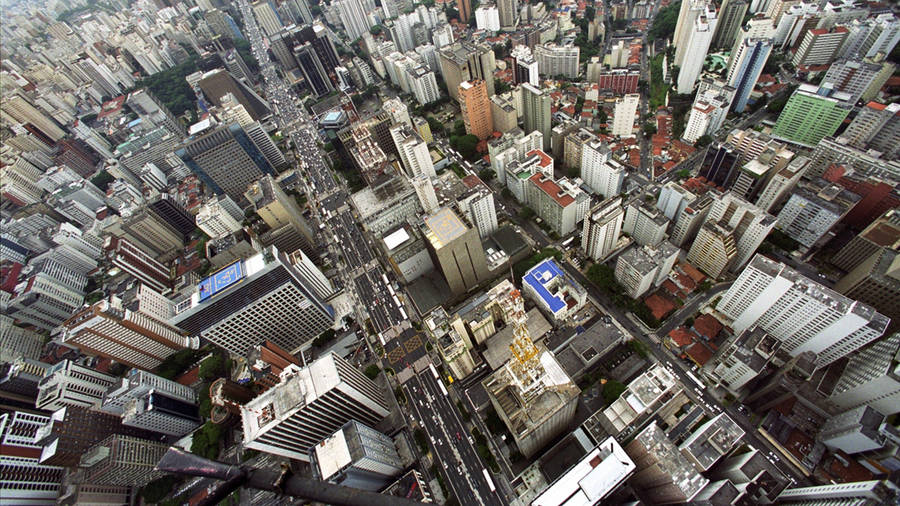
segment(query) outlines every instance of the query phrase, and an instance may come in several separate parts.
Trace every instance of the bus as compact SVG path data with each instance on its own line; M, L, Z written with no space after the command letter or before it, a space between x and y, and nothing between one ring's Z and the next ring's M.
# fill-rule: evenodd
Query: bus
M706 388L706 385L702 382L690 371L685 371L686 375L695 383L701 388Z
M438 379L437 382L441 391L444 396L448 396L448 393L446 389L443 384L443 382Z
M488 485L490 490L492 493L496 491L494 483L488 472L484 467L483 469L483 474L486 481Z
M437 372L433 364L429 364L429 367L432 374L435 379L439 379L438 373Z
M574 236L572 236L562 242L561 245L563 247L567 247L571 244L574 239Z

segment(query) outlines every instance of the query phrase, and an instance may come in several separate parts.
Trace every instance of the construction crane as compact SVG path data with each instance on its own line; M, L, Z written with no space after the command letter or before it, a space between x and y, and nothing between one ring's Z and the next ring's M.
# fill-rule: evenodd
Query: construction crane
M520 291L511 284L498 284L493 295L503 314L505 323L513 326L513 339L510 347L513 357L507 364L512 378L523 397L528 398L540 394L543 386L541 379L545 373L544 368L539 359L540 351L535 345L530 336L527 326L527 318L524 307L524 301Z

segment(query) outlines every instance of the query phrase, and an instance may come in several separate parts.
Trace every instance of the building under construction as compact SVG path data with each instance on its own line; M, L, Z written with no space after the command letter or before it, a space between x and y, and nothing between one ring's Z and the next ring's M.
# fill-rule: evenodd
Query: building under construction
M511 346L512 356L508 362L482 382L496 411L512 433L519 451L526 457L531 457L560 433L567 429L574 417L580 390L562 368L551 352L542 347L538 347L531 339L526 325L527 321L522 294L507 279L488 291L489 300L494 300L499 305L504 322L514 328L514 336Z

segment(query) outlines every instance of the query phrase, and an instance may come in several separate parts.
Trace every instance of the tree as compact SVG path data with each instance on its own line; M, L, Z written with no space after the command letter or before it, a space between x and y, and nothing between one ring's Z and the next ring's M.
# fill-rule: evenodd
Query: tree
M603 385L602 395L606 404L609 405L621 396L621 394L628 388L623 383L613 380L609 380Z
M576 166L568 167L567 171L567 175L570 179L574 179L580 177L580 167Z
M495 94L499 95L507 92L511 90L511 86L504 81L495 78L494 81Z
M674 33L678 19L680 6L681 2L675 2L661 9L655 18L652 26L648 32L648 41L651 42L657 39L661 39L670 38Z
M474 161L477 157L477 146L480 140L474 135L468 134L459 138L457 149L464 158L470 161Z
M704 135L697 139L695 143L695 147L700 148L701 148L705 147L712 143L713 139L710 135Z
M380 25L376 25L372 27L369 30L372 35L379 35L382 31L382 26Z
M438 134L443 133L445 129L442 123L433 117L429 115L426 119L433 134Z
M452 135L459 137L466 135L466 131L464 121L460 119L455 121Z
M196 432L194 433L191 446L191 453L210 459L215 460L219 453L219 446L223 431L222 426L208 421Z
M608 294L618 294L623 292L623 289L615 279L614 269L604 264L593 264L588 270L586 274L587 278L599 288Z
M592 6L587 6L585 10L584 16L589 22L593 22L595 18L595 8Z
M364 374L370 379L374 380L382 370L375 364L371 364L365 368Z
M211 381L220 377L225 373L224 366L225 362L223 356L218 353L217 352L203 361L200 365L198 373L200 378L206 381Z
M108 187L112 182L115 178L105 170L103 170L95 176L90 180L97 188L104 192L106 191Z
M479 171L478 175L481 180L485 182L492 180L495 176L495 171L489 168L486 168Z
M146 503L158 503L164 499L175 487L179 483L179 479L175 476L171 475L166 475L148 483L140 489L140 494Z
M647 122L642 126L642 130L646 137L649 137L657 133L658 130L656 125L652 122Z
M428 443L429 439L424 430L420 428L416 428L413 433L416 441L419 447L420 451L424 454L428 452Z

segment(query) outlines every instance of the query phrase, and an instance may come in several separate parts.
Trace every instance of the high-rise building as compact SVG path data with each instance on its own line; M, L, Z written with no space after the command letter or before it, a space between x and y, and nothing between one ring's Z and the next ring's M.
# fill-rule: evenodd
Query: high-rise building
M219 127L189 140L174 153L216 194L225 194L236 201L240 200L248 185L257 180L264 174L274 174L274 169L262 153L239 125L233 124Z
M186 337L177 329L158 319L136 310L139 301L134 299L126 301L112 294L108 300L103 300L94 304L75 314L63 323L64 330L61 339L64 344L77 348L87 354L99 355L130 366L147 370L157 368L165 358L185 348L197 348L199 344L197 338Z
M654 246L634 247L624 252L617 257L615 269L615 278L625 289L627 295L636 300L653 287L657 287L667 279L677 259L679 250L670 243L666 241Z
M576 230L578 224L582 221L590 206L590 197L573 181L563 177L555 181L540 171L531 176L526 187L526 202L547 224L550 228L560 236L564 236Z
M114 236L108 236L104 244L107 260L112 264L158 292L167 293L172 290L172 283L170 277L170 269L127 240L118 238Z
M776 171L770 177L764 188L760 191L756 200L757 207L766 212L769 212L783 202L783 201L795 187L804 173L809 162L808 158L803 156L799 156L792 159L787 166Z
M848 298L805 277L781 263L757 254L717 305L717 310L732 320L734 332L741 332L755 324L779 341L781 349L795 356L808 351L816 354L815 364L820 367L832 363L878 338L887 328L888 318L866 305Z
M267 339L287 350L292 351L308 346L311 340L334 323L334 309L325 302L334 294L330 283L312 262L300 251L294 253L292 259L271 246L264 251L248 259L236 262L200 281L195 292L177 310L177 314L168 322L196 336L201 336L235 354L245 355L252 346Z
M57 141L65 137L66 133L54 120L32 105L27 99L20 95L16 94L4 98L3 103L3 111L17 121L23 125L31 125L52 142Z
M13 319L4 314L0 316L0 363L10 363L20 358L35 359L39 358L43 347L43 336L35 331L13 325Z
M831 238L834 234L829 234L833 226L845 216L860 200L859 196L837 185L831 184L822 179L818 179L794 189L778 216L778 228L806 248L812 248L823 243L823 238Z
M625 451L637 467L635 473L629 481L641 490L644 497L656 504L665 504L689 502L697 496L710 481L701 475L695 467L654 421L636 436L633 441L625 447Z
M677 88L678 93L683 94L691 93L703 67L704 60L717 25L717 15L714 6L707 4L702 7L701 11L691 25L677 49L684 47L684 55L680 71L678 75ZM678 60L678 55L676 55L676 63Z
M594 206L584 218L581 246L587 256L596 261L600 261L606 258L613 250L617 244L620 236L624 219L624 211L621 197L613 196Z
M831 63L836 59L849 32L845 26L836 26L830 29L824 28L814 28L807 30L800 44L794 54L792 61L793 65L797 67L804 66L827 65Z
M635 472L635 465L613 437L609 437L588 453L564 473L557 478L531 503L535 506L553 506L570 503L574 501L583 501L587 504L600 504L622 485Z
M836 91L848 93L850 97L847 101L854 104L865 94L869 88L879 77L882 73L884 64L863 60L852 60L842 59L832 63L821 82L824 86L829 86ZM880 88L884 83L876 86Z
M900 350L900 334L895 333L881 338L851 354L827 401L839 410L849 410L865 406L871 407L885 414L890 415L900 412L900 368L897 364L896 359Z
M862 108L844 132L840 138L845 139L849 145L862 150L873 149L882 152L885 157L889 159L900 153L900 115L900 104L892 103L887 105L872 101Z
M512 50L510 54L513 60L513 80L514 84L530 83L532 86L539 87L539 66L538 62L532 54L531 49L525 45L516 45Z
M161 220L168 224L186 240L196 228L194 216L187 212L181 204L171 195L167 193L162 193L149 200L147 204L148 210L157 216Z
M640 94L628 94L623 97L616 100L614 111L613 124L611 132L612 136L628 137L633 136L633 129L635 117L640 100Z
M220 68L202 74L196 85L202 92L204 97L217 106L221 107L225 96L230 94L242 105L250 115L253 121L257 121L271 114L269 107L248 85L236 79L228 72Z
M711 47L716 48L730 48L733 44L740 28L749 4L748 0L725 0L720 7L718 17L719 20L717 24L714 36L711 43Z
M499 13L497 7L493 5L482 5L475 10L476 24L476 28L479 30L484 30L492 32L496 32L500 30Z
M546 152L550 150L551 130L552 126L551 105L552 100L548 93L528 83L521 84L522 93L524 132L539 131L543 136L543 150Z
M776 219L772 216L757 207L730 193L715 196L712 206L706 218L706 222L718 222L728 227L732 232L737 250L737 255L731 267L732 271L736 272L746 264L766 237L776 225Z
M492 235L497 230L498 225L493 192L484 186L480 185L465 193L458 199L459 207L473 225L479 231L479 236L483 239ZM434 201L435 204L434 209L438 207L436 197ZM426 209L428 213L434 212Z
M161 442L151 441L125 435L113 434L94 445L82 455L79 464L85 482L97 485L117 485L142 486L165 475L165 473L155 469L160 460L169 449L169 445Z
M213 239L236 232L242 229L242 222L237 219L227 212L225 210L218 199L211 199L210 201L200 206L196 216L196 224L203 232Z
M494 51L488 44L473 44L469 42L456 42L440 49L439 56L441 72L449 94L453 99L458 100L458 92L460 83L477 79L484 80L489 97L495 94L494 88L493 73L496 65Z
M302 369L292 364L283 371L279 383L241 407L244 447L303 461L310 461L309 450L351 420L371 425L375 425L389 413L383 393L353 365L333 353L320 358Z
M405 467L391 438L354 420L348 422L339 430L316 445L310 451L310 460L315 479L363 490L379 491L400 475Z
M900 295L900 252L895 248L883 247L862 261L835 284L834 289L850 298L870 305L891 319L892 323L890 329L894 330L900 326L900 309L895 302Z
M534 48L534 56L537 61L540 75L548 77L563 76L574 79L578 76L579 70L579 64L580 48L572 44L566 45L558 45L554 43L548 43L539 45Z
M497 4L500 26L503 31L515 31L520 19L519 6L518 0L498 0Z
M506 133L518 128L518 114L515 106L515 102L511 94L504 94L502 95L494 95L491 99L491 114L494 125L494 130L501 133Z
M593 82L597 82L600 91L610 91L616 95L621 95L638 92L638 86L640 79L640 72L632 69L616 69L606 70L602 65L594 75L588 74L588 81Z
M400 158L406 171L408 177L413 178L422 176L427 177L435 177L436 175L430 152L426 143L409 125L403 124L395 125L390 128L390 134L394 141L397 150L400 154Z
M696 97L682 137L686 141L692 144L705 135L713 136L717 132L724 122L732 103L734 89L729 86L716 89L714 88L699 92Z
M751 24L739 30L730 55L726 77L728 84L735 89L732 105L734 111L743 113L753 90L773 48L771 25L765 22L762 28L757 29ZM763 21L769 21L765 17Z
M129 94L125 102L141 119L143 124L148 125L152 125L157 127L162 126L166 128L171 132L180 135L182 138L187 136L187 131L175 115L154 95L146 88L142 88Z
M878 480L872 480L849 483L843 483L786 489L777 498L777 503L792 506L806 505L851 504L863 506L874 506L880 504L889 504L897 499L897 493L893 486L884 481Z
M89 408L98 406L108 388L116 382L115 377L75 363L67 359L56 364L47 371L39 386L39 394L35 405L38 409L53 411L69 406Z
M419 176L410 179L410 182L414 188L417 196L421 204L422 208L426 213L430 214L437 210L439 203L435 190L430 178L426 176Z
M852 104L846 101L850 96L840 92L832 93L830 97L819 92L823 90L813 85L801 85L790 97L779 117L772 132L772 137L809 147L814 146L825 137L833 135L852 109Z
M585 184L596 193L606 198L618 195L622 190L625 177L625 167L610 157L610 151L606 142L594 140L583 145L581 152L581 176Z
M63 478L64 467L40 464L41 446L34 442L34 437L38 430L49 421L49 417L20 411L11 411L0 414L0 472L4 476L0 483L0 498L11 504L55 504Z
M830 449L839 450L850 455L883 448L887 442L887 434L882 429L886 416L870 406L861 406L854 409L843 412L826 420L816 438Z
M260 0L252 4L252 8L254 16L258 22L260 28L270 37L274 36L281 31L284 25L273 3L267 0Z
M468 24L472 14L471 4L471 0L456 0L457 12L458 10L460 21L464 24Z
M252 204L257 214L269 227L269 231L264 233L259 236L260 241L264 247L273 245L279 250L289 255L295 251L301 250L308 256L316 257L316 243L310 226L304 217L303 212L296 200L286 194L272 176L266 175L250 185L244 195L247 200Z
M627 204L622 231L632 237L635 243L641 246L655 246L661 243L666 237L666 232L669 222L663 213L654 206L639 198L634 198Z
M884 248L896 250L900 250L900 211L891 208L868 226L833 256L830 263L845 272L850 272Z
M316 97L320 97L333 91L334 87L331 80L328 75L326 67L322 64L316 51L310 42L306 42L293 48L293 55L303 75L309 89Z
M490 103L485 82L480 80L460 82L458 93L460 106L467 134L475 135L479 140L485 140L493 134L493 124Z
M699 229L689 251L687 258L689 262L713 278L719 278L732 266L737 255L737 251L733 233L733 229L724 224L716 222L706 222Z
M488 279L487 263L478 232L473 228L467 227L451 209L444 207L426 218L420 227L435 264L440 268L453 294L458 295L476 287Z
M30 272L26 272L24 279L16 288L15 296L10 299L7 305L6 314L19 322L29 324L44 330L51 331L60 324L82 305L84 294L84 287L87 283L87 277L50 259L44 259L37 263L29 264Z

